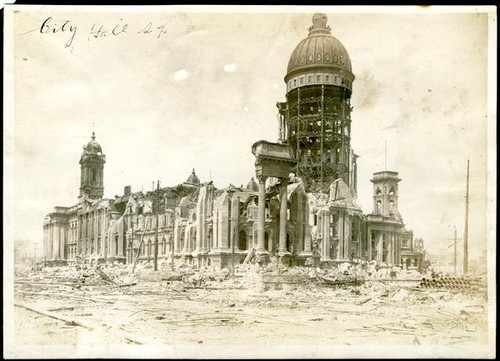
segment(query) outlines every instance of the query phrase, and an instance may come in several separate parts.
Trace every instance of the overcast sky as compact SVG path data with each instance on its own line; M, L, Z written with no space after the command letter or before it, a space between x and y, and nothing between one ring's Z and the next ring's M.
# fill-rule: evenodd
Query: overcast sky
M372 212L372 173L384 169L384 142L387 142L387 169L399 172L401 178L399 208L407 227L424 240L426 249L432 253L447 250L455 224L461 237L464 224L466 164L470 158L470 241L472 258L486 248L487 156L488 13L436 13L415 8L415 13L384 13L383 8L374 8L372 13L339 12L336 8L273 9L267 12L262 8L228 8L207 13L189 9L164 12L151 8L146 12L132 11L58 11L45 7L14 13L13 45L14 91L7 100L13 115L6 124L6 142L13 145L14 167L6 169L5 176L14 181L14 193L7 194L14 202L14 211L7 220L13 224L15 239L42 240L43 217L55 206L70 206L76 202L79 190L80 172L79 160L83 145L88 142L93 128L106 156L104 180L106 198L123 193L124 185L131 185L133 190L150 190L152 181L160 180L162 186L172 186L185 181L194 167L201 181L213 180L217 187L246 184L254 174L254 159L250 149L256 140L276 141L278 136L276 101L285 101L284 78L289 57L297 44L307 35L313 12L326 12L333 35L343 43L350 55L355 76L352 99L352 145L358 156L358 197L365 213ZM102 29L120 34L96 38L91 29ZM8 146L3 157L11 157Z

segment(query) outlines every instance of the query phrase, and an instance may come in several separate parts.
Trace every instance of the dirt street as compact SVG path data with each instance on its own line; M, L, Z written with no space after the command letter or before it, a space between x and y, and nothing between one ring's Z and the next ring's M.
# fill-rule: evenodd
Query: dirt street
M169 345L182 347L199 346L276 346L277 342L281 347L349 345L479 345L487 343L487 302L485 292L453 292L448 290L422 289L398 281L388 282L369 280L360 286L331 287L306 280L300 283L283 285L283 289L264 289L256 274L242 273L233 278L227 274L218 279L215 275L204 282L197 282L194 276L189 280L167 271L155 272L149 269L141 269L135 275L125 274L123 283L87 277L85 282L69 280L64 273L60 278L50 274L31 275L15 278L15 338L17 344L57 346L75 350L110 345Z

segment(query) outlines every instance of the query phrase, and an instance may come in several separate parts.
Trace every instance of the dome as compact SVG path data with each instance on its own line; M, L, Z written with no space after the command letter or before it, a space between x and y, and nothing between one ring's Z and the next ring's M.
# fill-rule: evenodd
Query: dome
M292 53L289 61L285 81L303 70L309 70L312 68L328 68L342 72L347 72L353 79L351 63L348 52L340 41L331 35L331 29L327 24L327 18L326 14L314 14L312 19L313 25L309 28L309 32L308 36L300 42Z
M100 145L100 144L95 141L95 134L96 133L92 132L91 140L84 148L85 151L91 153L102 153L102 149Z
M200 184L200 180L196 174L194 168L193 169L191 174L188 178L186 182L186 183L199 185Z
M250 181L248 183L246 187L246 189L253 191L257 191L259 190L259 186L258 185L255 181L253 177L252 177Z

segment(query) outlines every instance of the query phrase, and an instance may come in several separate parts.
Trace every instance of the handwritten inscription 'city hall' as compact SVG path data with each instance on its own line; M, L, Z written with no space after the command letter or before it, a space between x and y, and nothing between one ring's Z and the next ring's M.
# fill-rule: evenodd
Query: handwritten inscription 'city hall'
M94 23L89 27L83 31L84 36L87 35L87 40L115 37L121 37L131 33L142 34L159 37L167 32L166 25L158 25L151 22L144 23L140 26L132 26L120 19L119 21L110 25ZM77 36L77 34L82 32L76 24L76 23L70 20L55 20L50 16L44 20L39 27L20 34L23 35L37 31L42 35L66 34L64 47L67 48L73 45Z

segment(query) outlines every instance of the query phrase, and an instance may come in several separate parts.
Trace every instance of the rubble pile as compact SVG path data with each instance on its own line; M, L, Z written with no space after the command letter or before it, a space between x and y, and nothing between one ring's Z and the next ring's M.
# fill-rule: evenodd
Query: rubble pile
M86 263L67 266L45 267L30 273L24 273L25 281L70 284L77 288L84 286L104 286L127 287L142 284L142 288L155 283L155 288L176 284L186 289L257 289L261 291L275 290L305 290L317 288L347 289L356 296L370 297L370 303L376 303L381 300L388 299L399 301L407 297L406 292L412 288L470 293L484 291L485 287L479 278L434 274L424 277L414 270L391 269L392 274L376 263L364 264L347 262L327 267L311 267L299 266L289 267L272 264L262 267L257 264L236 265L234 272L229 268L217 269L213 267L198 267L194 264L176 263L173 271L170 263L162 260L158 264L158 271L155 271L152 262L142 261L135 264L124 264L117 262L111 262L100 264L92 264ZM429 302L429 296L420 294L415 301Z

